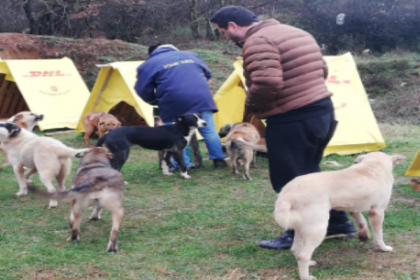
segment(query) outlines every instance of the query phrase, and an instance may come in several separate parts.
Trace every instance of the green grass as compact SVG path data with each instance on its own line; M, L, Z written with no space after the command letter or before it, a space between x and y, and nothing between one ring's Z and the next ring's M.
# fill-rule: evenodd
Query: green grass
M270 186L266 159L258 157L258 167L250 172L254 180L249 182L231 174L229 169L215 170L209 161L205 161L205 168L190 171L191 180L183 180L179 174L165 178L157 167L157 153L133 146L131 155L123 170L124 177L130 184L125 187L125 215L119 237L119 253L111 254L105 252L111 226L109 214L105 211L101 221L88 222L88 212L83 218L81 228L81 240L73 243L64 241L71 235L68 225L69 204L61 204L58 209L48 210L46 201L39 200L30 194L19 198L14 195L18 189L15 177L10 167L1 170L0 193L0 279L263 279L298 279L296 260L289 251L273 251L261 249L254 244L256 240L275 237L282 231L276 224L272 216L274 202L276 197ZM409 189L409 178L403 176L420 145L420 132L417 127L380 125L388 145L385 151L389 153L401 153L407 156L407 161L395 169L396 181L393 198L385 219L385 241L396 250L391 253L381 253L374 251L372 242L360 243L356 240L330 240L323 243L315 253L314 257L319 263L311 272L319 279L419 279L420 213L419 201L420 193ZM64 134L55 136L71 147L84 147L82 138L73 134ZM356 156L330 156L325 160L335 160L347 167ZM34 182L38 187L43 188L35 174ZM206 158L206 150L202 146L202 151ZM77 163L75 159L72 176Z

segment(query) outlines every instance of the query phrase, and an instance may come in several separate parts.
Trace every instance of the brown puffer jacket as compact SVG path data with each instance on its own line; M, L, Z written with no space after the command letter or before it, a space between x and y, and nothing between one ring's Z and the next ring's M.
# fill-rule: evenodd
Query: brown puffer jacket
M242 51L245 76L248 89L247 94L246 107L259 118L265 118L305 106L317 101L331 96L323 80L327 77L327 68L319 47L312 35L300 29L280 23L272 18L261 22L248 30L246 36Z

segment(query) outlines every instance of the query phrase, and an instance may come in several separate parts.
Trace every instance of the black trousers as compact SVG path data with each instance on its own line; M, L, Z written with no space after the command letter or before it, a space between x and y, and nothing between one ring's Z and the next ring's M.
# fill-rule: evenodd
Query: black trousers
M323 155L324 150L334 134L337 123L333 112L321 116L299 121L275 123L267 123L266 132L266 140L268 153L270 177L273 189L278 194L284 186L293 179L298 176L320 171L320 165ZM348 219L343 211L330 210L330 224L347 222Z

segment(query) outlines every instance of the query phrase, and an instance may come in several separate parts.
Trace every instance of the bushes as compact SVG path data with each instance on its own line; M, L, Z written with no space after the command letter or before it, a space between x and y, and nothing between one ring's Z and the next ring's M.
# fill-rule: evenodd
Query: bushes
M387 93L386 97L382 97L375 100L371 102L374 113L376 117L379 122L388 123L410 124L419 125L420 123L420 86L412 88L400 87L397 88Z
M356 59L359 73L367 93L371 101L373 111L376 117L379 122L400 123L408 123L418 125L420 122L420 56L409 54L396 52L396 53L388 53L379 58L373 57L357 57Z
M301 25L315 36L320 44L326 44L330 54L335 54L340 50L346 50L359 51L367 48L380 55L387 51L397 48L397 47L414 51L419 51L420 33L420 8L417 0L377 0L373 1L357 0L305 0L301 10ZM341 13L346 14L344 25L336 25L336 16Z
M366 90L370 97L375 98L386 94L401 86L401 84L405 84L408 86L415 86L419 79L420 63L420 56L416 55L398 52L389 53L379 58L371 56L361 56L356 58L358 70Z

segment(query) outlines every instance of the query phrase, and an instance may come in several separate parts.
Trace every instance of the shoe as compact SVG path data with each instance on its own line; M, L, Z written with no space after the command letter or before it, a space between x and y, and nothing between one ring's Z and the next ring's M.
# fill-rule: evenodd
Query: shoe
M261 247L261 248L272 249L289 249L292 247L294 238L294 231L292 230L287 230L280 236L274 239L257 241L257 245Z
M226 161L223 159L215 159L213 160L214 168L225 168L227 165Z
M344 238L355 237L356 235L356 230L354 227L353 223L349 220L347 222L339 224L329 224L327 230L327 234L325 238L325 239L340 238Z

